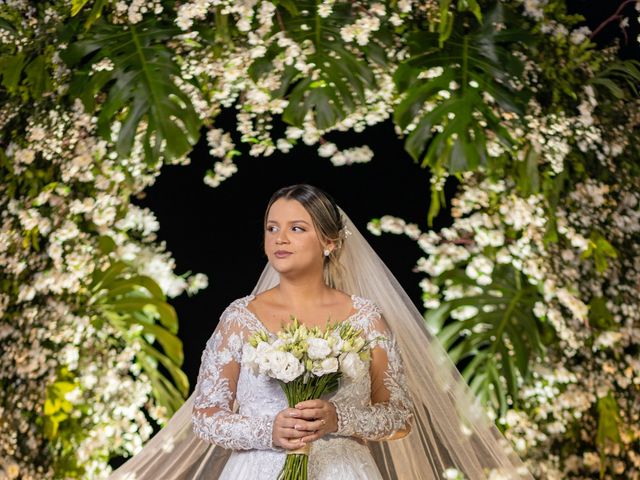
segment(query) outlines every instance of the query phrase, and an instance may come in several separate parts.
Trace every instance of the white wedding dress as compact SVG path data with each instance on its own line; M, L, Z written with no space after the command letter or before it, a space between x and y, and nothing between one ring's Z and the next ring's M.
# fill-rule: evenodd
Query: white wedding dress
M221 315L219 327L207 342L203 355L195 393L192 418L193 432L203 440L233 450L219 478L233 480L276 480L284 463L287 451L272 445L272 427L274 418L279 411L288 407L284 393L276 381L262 374L255 375L252 370L242 364L242 345L257 331L264 331L274 336L246 306L255 296L249 295L232 302ZM387 355L386 368L370 376L369 369L359 379L352 381L344 376L337 391L327 396L336 406L338 417L338 431L311 443L308 471L310 480L372 480L383 479L366 444L366 440L381 440L404 428L412 415L412 403L407 389L404 368L395 339L388 329L377 305L369 299L351 295L356 312L346 320L358 328L362 328L365 339L384 349ZM375 398L388 398L388 401L372 403L372 391Z

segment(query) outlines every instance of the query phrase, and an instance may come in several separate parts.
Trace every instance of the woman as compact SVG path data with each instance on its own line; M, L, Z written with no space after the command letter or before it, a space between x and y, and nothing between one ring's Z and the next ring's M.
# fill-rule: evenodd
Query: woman
M345 233L340 212L327 195L312 187L303 185L284 188L274 194L267 208L264 224L264 248L269 264L279 273L279 284L255 296L251 295L234 301L222 314L220 330L213 336L204 353L194 401L194 431L201 439L235 450L220 477L226 479L255 478L276 479L283 465L286 453L310 443L309 478L381 479L373 458L362 441L405 435L411 408L402 364L395 344L376 305L370 300L347 294L333 287L340 281L339 258ZM294 408L288 408L285 396L276 381L264 375L255 375L250 368L242 366L242 345L254 332L264 330L273 335L289 316L294 314L305 326L324 326L328 318L345 320L363 329L368 342L384 336L371 351L370 373L353 382L346 380L331 400L321 399L302 402ZM239 402L239 413L232 412L234 399Z
M309 444L309 478L315 480L336 479L532 479L519 458L486 415L436 338L427 331L421 315L390 272L341 209L324 191L309 185L295 185L275 191L265 212L264 247L268 262L252 294L235 300L227 307L205 349L195 391L165 427L138 454L109 477L116 479L276 479L288 452ZM327 319L350 322L362 328L367 339L375 339L368 373L351 382L345 378L336 392L327 398L307 401L290 408L277 382L242 366L242 345L254 331L265 331L272 336L291 315L297 316L307 326L325 326Z

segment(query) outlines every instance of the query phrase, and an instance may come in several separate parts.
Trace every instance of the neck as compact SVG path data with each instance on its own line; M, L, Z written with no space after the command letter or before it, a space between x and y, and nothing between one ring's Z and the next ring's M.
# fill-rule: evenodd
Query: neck
M322 276L313 275L313 277L297 278L290 278L285 276L281 276L279 285L275 288L282 301L295 307L313 304L322 303L322 301L331 289L325 284Z

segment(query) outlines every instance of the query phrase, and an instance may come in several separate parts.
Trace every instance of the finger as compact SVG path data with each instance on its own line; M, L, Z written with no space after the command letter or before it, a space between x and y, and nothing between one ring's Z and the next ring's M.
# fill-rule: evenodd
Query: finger
M326 434L322 430L318 430L318 431L310 435L305 436L300 439L300 441L306 444L307 443L317 440Z
M311 432L313 432L317 430L317 429L315 425L316 422L305 421L299 419L293 427L296 431Z
M296 409L302 410L303 409L316 408L320 408L324 406L324 401L319 399L311 399L313 400L302 401L295 405Z
M275 419L277 420L273 423L279 428L289 428L293 429L297 423L298 424L304 425L309 422L306 421L306 420L298 418L285 418L287 417L280 419Z
M300 410L300 418L307 420L314 420L318 418L323 417L323 411L322 409L314 408L310 408L308 409Z
M295 437L295 438L306 435L317 430L316 422L311 422L300 419L287 419L281 423L276 422L274 427L279 435L285 437Z
M299 438L297 439L291 440L284 438L285 439L280 439L280 445L284 448L288 450L293 450L298 449L304 446L304 445Z
M290 418L299 418L301 413L302 412L298 409L294 408L288 408L284 410L280 413L283 413L285 417Z
M309 422L309 426L307 430L318 431L324 428L327 422L323 417L319 419L312 422Z
M281 438L288 439L297 441L299 439L309 435L311 433L313 433L313 431L300 430L290 429L284 430L279 430L277 435Z

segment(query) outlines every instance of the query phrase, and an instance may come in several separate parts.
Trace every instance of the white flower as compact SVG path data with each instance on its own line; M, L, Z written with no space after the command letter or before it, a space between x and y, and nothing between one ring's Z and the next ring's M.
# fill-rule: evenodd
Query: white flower
M339 366L338 359L334 357L326 358L320 362L314 362L311 370L314 375L320 376L338 371Z
M291 353L278 350L273 350L268 354L268 358L270 369L270 376L287 383L294 380L304 373L305 369L301 362Z
M355 352L348 352L340 355L340 369L344 374L352 379L356 379L363 375L366 370L366 366L364 362L360 359L359 355Z
M443 473L443 479L446 480L465 480L464 474L455 468L447 468Z
M337 147L334 143L330 142L325 142L325 143L321 145L318 149L318 155L322 157L330 157L334 155L337 151Z
M32 163L35 158L35 152L30 149L20 149L15 152L14 158L17 163L21 163L27 165Z
M324 359L330 354L332 350L329 345L328 341L324 339L311 337L311 338L307 339L308 350L307 351L309 358L313 360Z

